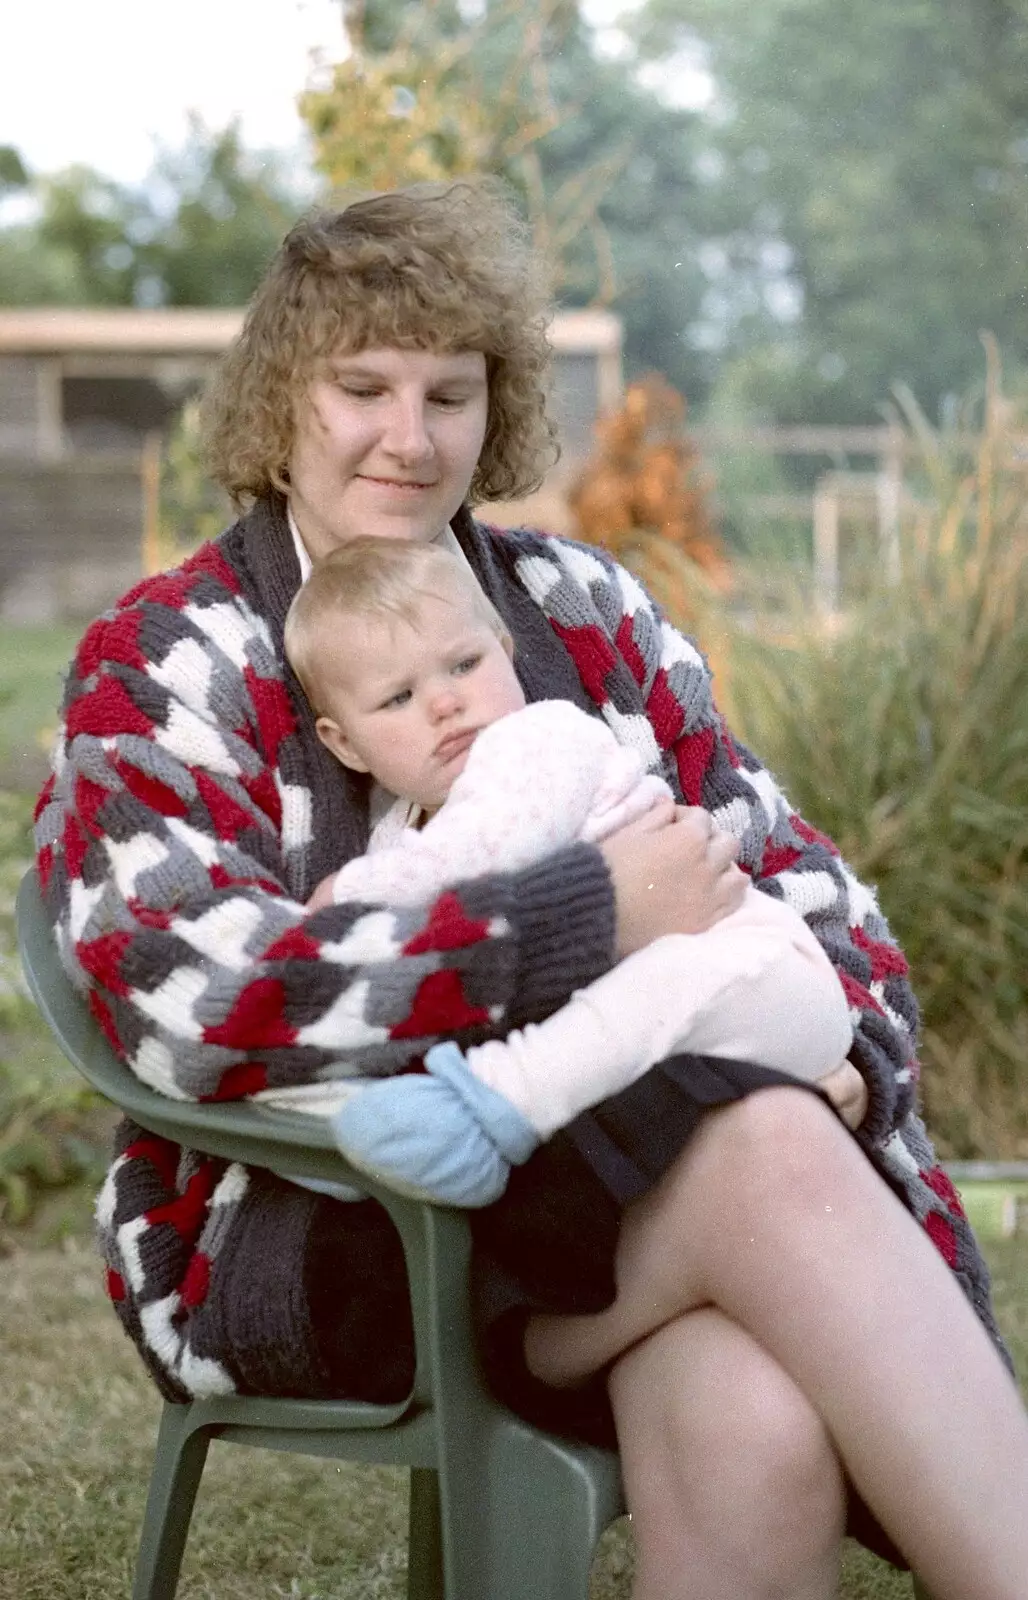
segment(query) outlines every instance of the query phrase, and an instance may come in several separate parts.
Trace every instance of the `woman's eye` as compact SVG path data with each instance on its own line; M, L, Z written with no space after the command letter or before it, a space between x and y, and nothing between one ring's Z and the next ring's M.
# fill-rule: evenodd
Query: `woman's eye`
M465 396L439 395L434 397L434 404L443 409L450 410L458 410L466 404Z
M381 391L376 389L353 385L343 384L341 387L344 394L351 398L362 400L370 400L376 398Z

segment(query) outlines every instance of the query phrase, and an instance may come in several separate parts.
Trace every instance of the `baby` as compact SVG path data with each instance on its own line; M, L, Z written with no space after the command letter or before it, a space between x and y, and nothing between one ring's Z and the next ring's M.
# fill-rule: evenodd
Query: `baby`
M666 826L674 816L672 792L638 750L619 744L606 724L561 700L527 706L515 673L511 638L462 558L438 546L375 538L354 540L321 561L294 600L285 625L285 652L316 713L318 735L342 764L371 776L396 799L372 831L368 852L319 885L309 907L352 901L423 905L459 882L485 873L515 871L579 840L598 842L640 818ZM487 1204L502 1194L510 1168L582 1111L626 1087L662 1058L680 1052L750 1061L811 1081L828 1078L843 1061L853 1039L848 1004L828 958L796 911L747 885L740 906L703 932L666 936L629 956L545 1021L463 1050L445 1041L425 1053L425 1072L343 1083L333 1121L338 1144L353 1165L414 1196L467 1207ZM736 845L711 822L712 847L732 861Z

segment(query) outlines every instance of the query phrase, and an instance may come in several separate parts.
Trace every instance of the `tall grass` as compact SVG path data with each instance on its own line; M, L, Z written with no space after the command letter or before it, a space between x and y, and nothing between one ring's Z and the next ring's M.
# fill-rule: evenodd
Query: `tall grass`
M774 770L797 807L836 840L858 874L877 885L883 908L908 955L923 1013L923 1093L929 1120L943 1153L954 1158L1028 1156L1028 471L1017 419L1000 399L994 375L974 441L935 433L908 400L906 410L912 483L892 559L871 559L852 572L841 615L828 619L794 580L789 602L768 610L752 574L740 574L732 610L708 596L692 624L713 656L720 692L738 732ZM638 563L641 573L675 609L674 563L663 550Z

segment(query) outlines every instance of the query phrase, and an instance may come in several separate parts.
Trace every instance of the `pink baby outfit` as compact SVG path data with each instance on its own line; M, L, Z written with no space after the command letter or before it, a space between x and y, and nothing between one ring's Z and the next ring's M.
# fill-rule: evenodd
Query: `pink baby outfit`
M348 862L333 879L332 901L381 900L385 903L421 904L455 882L496 871L515 871L577 841L595 843L604 840L672 795L664 779L646 772L640 752L620 746L607 726L564 700L548 700L523 708L488 727L479 734L443 807L419 829L419 808L399 799L373 828L367 855Z
M785 903L748 886L741 907L706 931L661 937L579 991L550 1017L463 1052L470 1073L513 1103L544 1140L580 1112L628 1086L661 1059L679 1051L753 1062L811 1081L838 1067L853 1041L848 1005L832 965L801 917ZM663 779L645 771L641 753L619 745L606 724L557 699L533 704L498 721L479 735L443 807L418 831L418 809L398 800L373 829L368 854L347 863L332 880L333 900L418 905L475 876L524 868L576 841L601 842L671 795ZM338 1083L326 1087L319 1106L310 1090L268 1096L332 1113L353 1091Z

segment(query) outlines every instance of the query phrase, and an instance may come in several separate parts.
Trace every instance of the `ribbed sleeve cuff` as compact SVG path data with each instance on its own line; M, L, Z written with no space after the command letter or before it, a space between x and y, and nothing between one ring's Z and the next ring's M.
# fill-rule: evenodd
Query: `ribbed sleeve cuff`
M520 976L511 1001L510 1020L512 1027L543 1019L565 1003L578 990L610 970L615 960L616 913L613 886L601 852L593 845L577 844L518 874L512 909L519 951Z

